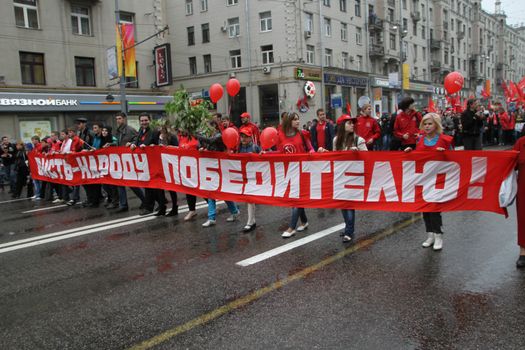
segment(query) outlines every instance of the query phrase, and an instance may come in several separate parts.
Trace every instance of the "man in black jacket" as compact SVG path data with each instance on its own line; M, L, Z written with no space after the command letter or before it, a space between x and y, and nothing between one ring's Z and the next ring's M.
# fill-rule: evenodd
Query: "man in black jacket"
M0 150L0 158L4 166L5 174L9 182L10 188L9 193L15 193L15 188L17 175L15 169L15 162L16 148L15 144L9 143L9 136L3 136L1 141Z
M326 118L326 112L322 109L318 109L316 113L317 115L318 122L313 124L309 131L310 131L311 140L312 146L316 152L320 147L321 147L327 150L333 150L333 140L335 136L335 129L332 121Z
M138 133L135 129L127 125L127 115L123 112L121 112L116 114L117 129L116 133L117 143L118 146L128 146L136 142ZM128 203L127 198L126 187L122 186L118 186L119 200L119 208L116 212L121 212L128 211ZM134 187L131 187L131 189L137 196L141 200L141 204L140 209L142 209L145 198L142 189Z
M142 113L139 117L140 127L136 141L128 144L131 150L138 148L144 148L150 145L159 145L159 131L154 130L150 127L151 117L148 113ZM146 188L142 207L138 215L144 215L151 214L154 209L155 202L159 202L159 211L156 215L166 215L166 199L164 195L164 191L160 189L156 189Z
M475 99L469 99L467 102L467 107L465 111L461 114L461 126L463 142L464 146L464 150L482 150L480 131L483 126L483 122L484 118L482 111L479 110L479 101Z

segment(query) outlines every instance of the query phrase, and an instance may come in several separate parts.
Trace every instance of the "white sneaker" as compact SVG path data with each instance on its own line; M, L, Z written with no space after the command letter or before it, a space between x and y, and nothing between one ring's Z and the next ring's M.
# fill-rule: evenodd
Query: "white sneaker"
M437 234L436 232L435 236L435 240L434 242L433 249L434 251L438 251L442 249L443 245L443 243L442 234Z
M290 232L286 231L285 230L282 234L282 238L289 238L295 235L296 231L297 230L294 230Z
M63 203L65 201L63 200L58 198L52 201L53 204Z
M193 217L197 216L197 213L194 211L189 211L187 215L184 217L184 221L188 221L192 219Z
M427 233L428 237L427 240L425 240L422 244L423 247L426 248L432 246L435 240L435 236L434 233L430 232Z
M75 200L70 200L66 203L68 206L72 206L76 203Z
M232 214L225 220L228 222L233 222L237 220L237 219L240 215L240 211L236 212L238 213Z
M216 221L214 220L207 220L206 222L201 225L204 227L208 227L212 226L216 224Z
M343 243L347 243L352 241L352 237L347 235L344 235L342 239Z
M296 230L297 232L301 232L307 229L309 225L308 223L309 222L305 223L297 227Z

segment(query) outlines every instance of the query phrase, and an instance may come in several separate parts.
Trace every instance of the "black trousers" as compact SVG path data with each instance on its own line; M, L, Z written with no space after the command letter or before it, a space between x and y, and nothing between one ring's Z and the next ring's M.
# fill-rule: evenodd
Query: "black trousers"
M442 217L440 212L425 212L423 213L423 217L425 224L426 232L431 232L435 233L442 234Z
M186 198L188 206L189 211L195 211L196 209L196 205L197 197L193 195L189 194L186 194Z
M145 197L144 208L149 211L153 211L155 206L155 202L157 202L161 208L166 206L167 201L164 194L164 190L160 189L156 189L146 188L145 191Z
M99 184L91 184L89 185L84 185L84 187L86 194L87 198L87 202L92 204L97 205L99 204L102 197L101 190L101 185Z
M481 139L480 135L463 135L463 140L464 150L482 150Z

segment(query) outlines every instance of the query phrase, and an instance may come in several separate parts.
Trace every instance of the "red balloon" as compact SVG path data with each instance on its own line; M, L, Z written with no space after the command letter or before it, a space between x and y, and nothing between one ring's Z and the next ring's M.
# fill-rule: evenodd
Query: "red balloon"
M233 97L234 96L236 96L239 92L241 87L240 83L237 79L233 78L231 80L230 78L226 84L226 89L229 95Z
M222 131L222 138L223 142L229 150L237 148L239 144L239 134L238 132L235 128L229 127Z
M210 98L213 103L216 103L222 98L223 94L223 88L221 84L215 83L210 88L209 92Z
M278 141L278 132L276 128L272 127L266 127L262 132L260 136L260 138L261 148L264 150L269 149L276 145Z
M449 94L453 94L461 90L463 86L464 82L464 78L461 73L455 71L448 74L445 78L444 82L444 86L447 91Z

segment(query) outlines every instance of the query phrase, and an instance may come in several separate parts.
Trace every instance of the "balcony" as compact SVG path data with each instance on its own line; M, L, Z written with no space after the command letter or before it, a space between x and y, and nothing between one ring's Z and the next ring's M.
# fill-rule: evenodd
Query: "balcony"
M478 82L484 80L483 76L481 74L478 70L472 70L471 68L470 72L469 77L470 75L471 80L478 81Z
M435 39L431 39L430 42L430 46L431 50L440 50L441 48L441 42L443 41Z
M432 60L431 63L431 70L434 71L439 71L441 68L441 62L437 60Z
M375 44L371 44L370 47L369 56L372 58L376 58L383 57L385 54L384 46L383 45Z
M417 22L421 20L421 13L418 11L415 11L411 12L411 17L414 22Z
M374 32L382 32L384 27L384 21L381 19L376 16L378 15L372 14L369 17L369 31Z

